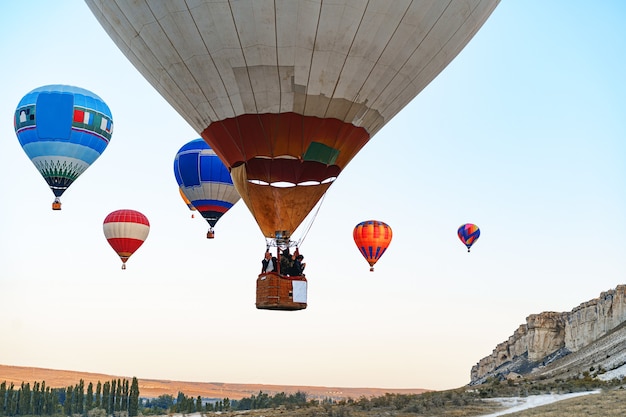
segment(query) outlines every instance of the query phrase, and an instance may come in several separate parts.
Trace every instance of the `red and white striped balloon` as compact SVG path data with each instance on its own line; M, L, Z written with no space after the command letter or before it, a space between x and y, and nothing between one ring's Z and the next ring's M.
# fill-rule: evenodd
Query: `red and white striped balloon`
M103 225L104 235L111 246L119 256L122 261L122 269L126 269L126 262L135 251L143 244L149 233L150 225L147 217L138 211L127 209L122 209L110 213L105 219Z

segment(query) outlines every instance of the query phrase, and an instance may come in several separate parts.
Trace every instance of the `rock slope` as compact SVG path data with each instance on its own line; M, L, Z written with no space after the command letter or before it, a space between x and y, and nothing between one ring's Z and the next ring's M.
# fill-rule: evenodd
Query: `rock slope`
M472 368L470 385L482 384L489 377L503 378L517 375L534 374L548 377L574 375L590 369L609 371L622 366L626 357L626 285L620 285L614 289L601 293L599 297L581 304L569 312L545 312L528 316L525 324L519 326L507 340L497 345L490 355L482 359Z

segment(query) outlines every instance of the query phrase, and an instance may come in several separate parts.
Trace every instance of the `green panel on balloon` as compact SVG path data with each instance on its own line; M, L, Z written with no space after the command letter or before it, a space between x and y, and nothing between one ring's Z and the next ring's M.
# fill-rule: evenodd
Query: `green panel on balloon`
M306 161L314 161L330 165L334 164L336 160L339 155L339 150L333 148L321 143L317 142L312 142L307 149L302 158Z

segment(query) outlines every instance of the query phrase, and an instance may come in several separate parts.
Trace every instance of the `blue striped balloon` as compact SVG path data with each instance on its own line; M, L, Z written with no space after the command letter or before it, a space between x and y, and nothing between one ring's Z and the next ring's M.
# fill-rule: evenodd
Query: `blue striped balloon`
M60 197L77 178L100 156L109 143L113 130L113 123L111 111L105 102L92 92L78 87L63 85L47 85L33 90L24 96L17 105L14 117L14 126L17 137L23 149L46 181L56 198L52 209L60 209Z
M174 164L174 174L181 191L184 195L209 224L210 228L206 238L214 238L213 228L219 219L241 198L234 185L228 169L209 145L202 139L195 139L181 147L175 157Z

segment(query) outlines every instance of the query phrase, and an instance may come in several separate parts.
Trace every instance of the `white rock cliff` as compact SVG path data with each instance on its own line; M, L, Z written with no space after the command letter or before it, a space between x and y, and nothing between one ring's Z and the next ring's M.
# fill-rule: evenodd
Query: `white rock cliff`
M551 361L555 357L562 356L578 351L606 335L626 320L626 285L619 285L615 289L604 292L597 298L581 304L570 312L545 312L528 316L525 324L519 326L508 340L497 345L490 355L480 360L471 370L471 384L479 384L492 375L506 375L510 372L525 374Z

